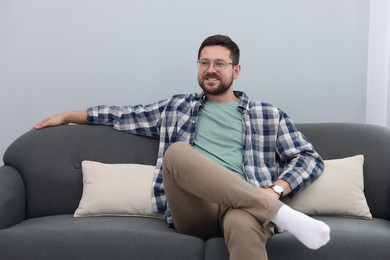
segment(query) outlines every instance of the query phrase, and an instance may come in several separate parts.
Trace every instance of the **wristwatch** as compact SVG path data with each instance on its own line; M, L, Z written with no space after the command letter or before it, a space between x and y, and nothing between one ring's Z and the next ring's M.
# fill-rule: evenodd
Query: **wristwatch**
M282 186L273 184L273 185L270 186L270 188L272 188L274 192L278 194L279 195L279 199L283 196L284 190L284 188Z

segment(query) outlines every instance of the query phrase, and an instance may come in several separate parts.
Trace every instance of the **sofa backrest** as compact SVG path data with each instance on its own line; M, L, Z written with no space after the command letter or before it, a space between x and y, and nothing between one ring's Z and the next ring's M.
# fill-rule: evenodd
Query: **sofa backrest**
M337 159L362 154L364 155L364 192L371 212L374 217L382 218L390 220L390 129L384 127L364 124L344 123L319 123L315 124L297 124L297 128L309 139L321 156L325 159Z
M83 187L82 180L81 161L89 160L107 163L132 163L152 165L156 164L158 148L158 140L124 133L107 126L69 125L30 131L18 138L6 151L4 155L4 163L17 169L22 175L26 190L26 218L60 214L73 214L80 201Z
M58 214L73 214L77 207L82 195L82 182L81 161L90 160L108 163L134 163L154 165L157 158L158 140L140 136L132 135L117 131L108 126L70 125L31 131L21 136L9 147L4 155L4 163L17 169L22 175L26 189L26 218ZM365 155L364 173L365 193L372 215L390 220L390 129L372 125L337 123L319 123L317 124L297 124L298 129L310 140L324 159L336 159L361 154Z

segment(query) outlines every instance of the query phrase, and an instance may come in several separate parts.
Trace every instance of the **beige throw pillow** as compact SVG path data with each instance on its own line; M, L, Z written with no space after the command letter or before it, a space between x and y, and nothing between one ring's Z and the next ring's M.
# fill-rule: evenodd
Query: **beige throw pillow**
M160 218L164 217L160 214L154 213L152 209L152 186L155 167L150 165L130 164L108 164L90 161L82 161L83 185L83 194L79 206L75 212L73 217L104 216L143 216Z
M364 193L363 167L364 159L363 155L355 156L341 159L329 160L325 160L325 169L322 175L293 199L287 198L283 200L286 204L295 209L309 215L328 215L349 216L367 219L371 219L372 217Z

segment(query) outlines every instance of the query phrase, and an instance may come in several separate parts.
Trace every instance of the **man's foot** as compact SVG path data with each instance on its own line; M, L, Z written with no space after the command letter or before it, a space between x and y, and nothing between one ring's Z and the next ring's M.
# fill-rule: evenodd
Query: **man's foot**
M286 205L283 205L280 209L276 215L272 220L272 222L283 229L285 229L291 233L306 246L311 249L317 249L325 245L329 242L330 238L330 230L329 226L322 221L316 220L300 212L293 209Z

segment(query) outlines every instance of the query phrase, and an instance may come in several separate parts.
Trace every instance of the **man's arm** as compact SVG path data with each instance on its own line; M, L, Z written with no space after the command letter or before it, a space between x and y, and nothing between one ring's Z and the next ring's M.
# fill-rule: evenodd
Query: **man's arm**
M52 116L45 119L34 125L33 129L41 129L47 127L62 125L71 123L82 124L87 124L87 110L78 110L80 111L75 111L67 112Z
M281 161L285 163L285 167L278 179L278 181L284 181L288 183L291 189L290 195L295 196L303 189L314 181L322 172L324 168L324 163L320 155L315 150L312 144L305 138L301 132L299 132L289 117L283 112L279 123L278 138L276 146L277 146L277 151Z

